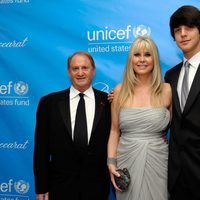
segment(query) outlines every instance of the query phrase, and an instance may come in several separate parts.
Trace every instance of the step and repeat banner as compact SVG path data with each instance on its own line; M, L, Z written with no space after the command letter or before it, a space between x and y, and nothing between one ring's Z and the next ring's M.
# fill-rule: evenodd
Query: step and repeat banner
M32 162L34 139L35 117L37 105L41 96L69 87L70 83L67 73L67 57L78 50L86 51L92 54L96 63L97 70L93 85L96 88L108 92L118 83L121 81L125 64L130 47L135 38L141 35L148 35L152 37L158 46L161 62L163 76L165 71L181 61L182 55L180 51L177 47L170 34L169 25L169 19L172 13L179 7L183 5L193 5L200 8L200 0L170 0L166 1L154 0L145 1L133 0L103 0L99 1L85 0L0 0L0 200L35 200ZM115 200L113 192L111 192L110 199Z

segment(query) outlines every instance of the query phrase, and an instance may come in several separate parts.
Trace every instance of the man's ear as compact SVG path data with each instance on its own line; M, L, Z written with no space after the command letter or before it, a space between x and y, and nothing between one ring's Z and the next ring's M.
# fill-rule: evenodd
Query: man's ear
M67 67L67 72L70 77L71 72L70 71L70 67Z
M94 68L93 71L93 78L95 76L96 72L96 68Z

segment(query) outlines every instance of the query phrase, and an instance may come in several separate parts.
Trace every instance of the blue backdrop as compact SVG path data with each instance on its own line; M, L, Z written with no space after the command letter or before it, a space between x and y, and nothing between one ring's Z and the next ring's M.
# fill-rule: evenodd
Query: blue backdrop
M0 200L35 200L32 164L33 144L35 121L35 115L38 102L41 96L51 92L67 88L70 84L67 74L66 65L67 57L77 50L87 51L92 54L96 62L97 70L96 76L93 83L96 88L108 92L121 80L129 49L132 42L138 35L150 35L158 45L163 73L181 60L182 56L170 35L169 25L169 17L177 8L183 5L193 5L200 8L200 0L170 0L166 1L154 0L145 1L137 0L103 0L99 1L85 0L62 0L58 1L50 0L0 0L0 158L1 162L0 167ZM114 199L112 192L110 199Z

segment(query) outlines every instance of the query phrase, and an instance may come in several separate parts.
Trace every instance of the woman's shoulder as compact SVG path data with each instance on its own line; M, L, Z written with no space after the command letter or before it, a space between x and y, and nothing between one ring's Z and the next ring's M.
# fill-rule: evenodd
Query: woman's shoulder
M164 103L164 104L166 107L170 107L172 100L172 92L170 84L167 83L163 83L163 87L162 96Z
M119 93L120 89L121 91L122 83L120 83L116 85L114 89L115 92Z
M171 87L169 83L163 83L163 93L166 94L171 94L172 92Z

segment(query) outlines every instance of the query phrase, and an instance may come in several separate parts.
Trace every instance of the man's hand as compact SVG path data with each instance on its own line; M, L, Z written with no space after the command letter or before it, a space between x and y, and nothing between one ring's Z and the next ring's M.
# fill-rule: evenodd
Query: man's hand
M49 193L47 192L48 193L40 194L36 194L36 200L49 200Z
M108 98L106 99L108 99L110 103L112 103L114 96L114 91L113 88L107 96Z

